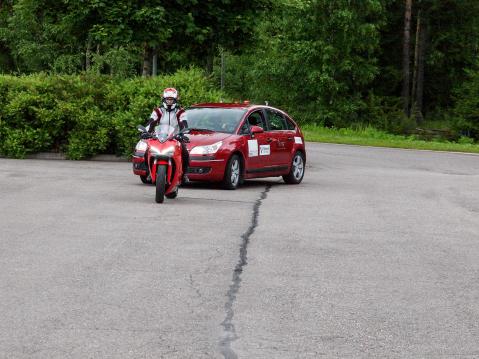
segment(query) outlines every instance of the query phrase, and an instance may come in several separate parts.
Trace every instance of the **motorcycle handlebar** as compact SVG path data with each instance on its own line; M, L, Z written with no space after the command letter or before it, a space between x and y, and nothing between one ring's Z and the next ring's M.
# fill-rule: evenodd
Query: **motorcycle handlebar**
M190 142L189 138L185 136L185 133L181 132L180 133L174 134L173 134L166 139L168 140L175 139L181 142L189 143ZM158 137L157 135L153 133L144 132L140 134L140 138L143 139L150 139L154 138L158 139Z

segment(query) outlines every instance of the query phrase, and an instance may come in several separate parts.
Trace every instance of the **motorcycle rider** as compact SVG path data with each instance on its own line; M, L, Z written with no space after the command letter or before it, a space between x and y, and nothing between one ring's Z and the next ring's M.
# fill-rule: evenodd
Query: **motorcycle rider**
M156 126L166 124L178 128L181 130L187 127L186 121L182 121L181 117L185 110L179 106L178 102L179 98L178 91L174 88L165 88L162 97L162 105L159 107L155 107L152 112L146 128L149 134L153 133ZM182 149L182 155L183 183L187 183L188 179L186 174L189 163L189 154L184 141L180 141Z

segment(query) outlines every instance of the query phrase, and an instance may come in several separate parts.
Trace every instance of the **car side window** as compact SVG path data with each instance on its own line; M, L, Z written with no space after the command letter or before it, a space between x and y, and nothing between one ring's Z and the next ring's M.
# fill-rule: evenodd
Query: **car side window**
M277 130L285 130L287 129L285 117L284 119L283 115L278 112L267 109L266 111L268 115L269 124L270 126L270 130L274 131Z
M261 111L255 111L249 115L247 121L249 125L249 127L253 126L257 126L262 127L265 131L266 129L266 124L262 114Z
M295 125L290 119L286 118L286 122L287 130L295 130L296 126Z
M249 129L250 127L247 120L246 120L241 127L239 134L242 135L248 134L250 133Z

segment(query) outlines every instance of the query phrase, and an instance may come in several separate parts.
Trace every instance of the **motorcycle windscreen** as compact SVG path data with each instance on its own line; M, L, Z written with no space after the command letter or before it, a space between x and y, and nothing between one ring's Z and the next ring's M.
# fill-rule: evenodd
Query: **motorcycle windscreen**
M158 139L161 143L165 142L176 134L177 130L177 128L168 124L160 124L155 127L155 133Z

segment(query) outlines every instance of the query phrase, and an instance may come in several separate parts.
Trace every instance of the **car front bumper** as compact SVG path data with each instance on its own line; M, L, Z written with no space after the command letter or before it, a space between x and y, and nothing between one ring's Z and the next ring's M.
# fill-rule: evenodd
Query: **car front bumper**
M225 167L226 164L224 159L219 159L212 156L191 156L190 154L190 159L187 174L189 180L196 181L210 181L215 182L222 181L224 177Z
M136 175L145 176L148 174L148 170L146 162L145 163L144 153L137 152L133 155L132 159L133 169L133 173Z

